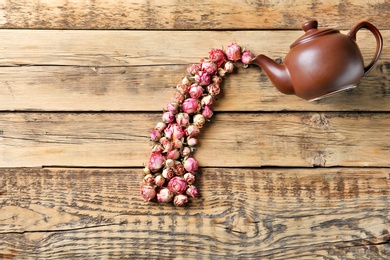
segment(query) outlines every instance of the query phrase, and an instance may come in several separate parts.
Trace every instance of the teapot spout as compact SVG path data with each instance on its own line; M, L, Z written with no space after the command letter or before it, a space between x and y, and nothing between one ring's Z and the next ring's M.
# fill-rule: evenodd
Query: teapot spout
M294 94L294 89L291 80L290 74L286 66L282 64L279 64L275 61L268 57L261 54L251 60L250 64L255 64L262 68L265 72L270 80L279 91L285 94Z

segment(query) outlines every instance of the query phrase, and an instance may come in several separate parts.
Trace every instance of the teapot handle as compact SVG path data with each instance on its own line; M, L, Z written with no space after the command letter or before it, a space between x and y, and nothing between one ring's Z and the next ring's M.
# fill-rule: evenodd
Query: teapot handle
M375 36L376 42L376 50L375 55L371 62L366 66L364 68L364 75L368 73L372 68L379 58L380 55L382 51L383 45L383 39L379 31L375 26L368 22L364 21L362 21L353 27L348 34L348 36L352 38L355 42L356 40L356 35L359 30L363 28L367 29Z

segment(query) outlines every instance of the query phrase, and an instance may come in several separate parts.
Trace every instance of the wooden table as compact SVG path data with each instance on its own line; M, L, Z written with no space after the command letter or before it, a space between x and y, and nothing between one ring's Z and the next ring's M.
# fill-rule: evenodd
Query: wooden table
M0 5L0 155L0 259L312 259L390 259L390 2L386 0L374 1L209 1L110 1L37 1L4 1ZM219 48L235 42L257 54L263 53L275 59L285 57L292 42L303 34L300 24L315 17L321 27L336 28L345 33L361 20L368 20L379 28L384 38L383 54L375 67L354 89L330 98L312 103L279 93L258 66L245 69L238 65L237 71L226 79L211 122L203 129L195 155L202 167L197 182L201 197L194 199L184 208L145 202L139 197L139 187L143 177L142 168L150 153L149 132L160 119L163 108L173 95L174 88L186 73L186 66L206 56L210 48ZM374 39L366 30L357 35L366 63L374 54Z

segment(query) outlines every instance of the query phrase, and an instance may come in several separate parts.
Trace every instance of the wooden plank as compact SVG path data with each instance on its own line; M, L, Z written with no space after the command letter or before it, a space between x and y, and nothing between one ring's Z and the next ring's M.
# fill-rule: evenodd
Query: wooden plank
M325 25L335 27L349 28L361 20L369 20L381 27L389 29L389 3L385 0L370 1L356 0L352 2L338 1L307 1L303 0L287 1L223 1L219 0L210 2L204 1L158 1L134 0L112 1L107 0L93 1L75 0L71 1L51 0L27 0L23 1L3 1L0 6L0 12L1 16L0 27L5 28L34 28L83 29L214 29L292 29L299 28L304 21L315 18Z
M0 43L1 56L0 61L0 66L39 65L46 65L91 66L95 67L106 66L127 66L180 64L185 65L198 62L207 55L210 49L225 47L232 42L236 42L256 54L264 53L273 58L285 57L289 50L290 44L303 35L304 31L290 31L286 30L270 31L154 31L112 31L90 30L86 31L80 30L63 31L57 30L1 30L2 39ZM374 37L367 31L362 30L357 36L359 45L365 58L369 61L374 54L376 46ZM390 30L382 31L384 42L384 49L381 59L388 62L390 58ZM341 31L345 34L349 31Z
M204 127L199 138L200 144L195 155L202 166L254 167L267 166L309 167L314 166L389 166L390 150L389 146L390 134L390 114L385 113L217 113L210 124ZM120 167L135 166L139 167L146 163L150 154L149 132L161 118L161 113L0 113L1 142L0 147L0 167L46 166L113 166Z
M0 169L0 255L4 258L74 259L79 258L157 258L224 259L228 257L252 259L388 259L390 255L390 239L389 235L390 217L390 173L388 168L273 169L203 169L198 184L202 197L193 199L186 208L144 202L138 195L139 183L142 177L137 169Z
M5 111L155 111L160 111L172 98L174 91L173 87L177 85L186 74L185 65L165 65L160 66L110 67L33 66L17 67L0 67L0 110ZM264 72L257 68L242 69L241 65L237 67L237 73L225 78L223 85L222 92L214 106L214 111L390 111L390 62L381 59L373 71L363 78L355 89L334 96L330 98L315 102L309 102L294 96L282 95L270 82Z

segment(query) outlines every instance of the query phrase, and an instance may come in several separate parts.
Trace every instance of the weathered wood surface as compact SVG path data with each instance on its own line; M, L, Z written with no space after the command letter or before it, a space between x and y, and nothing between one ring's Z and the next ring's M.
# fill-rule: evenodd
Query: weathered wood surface
M0 68L0 110L80 111L160 111L173 95L172 87L177 85L186 73L186 65L198 61L208 53L210 49L237 40L256 53L267 53L271 58L284 57L289 49L289 44L303 32L279 31L182 32L116 31L49 31L3 30L0 48L4 50L0 58L0 66L12 66ZM218 111L279 111L283 110L302 111L390 111L389 97L390 89L390 31L383 30L384 46L381 58L376 66L367 76L363 78L356 89L319 102L310 103L293 96L286 96L279 93L259 68L238 69L238 74L227 77L221 97L215 108ZM375 50L374 39L370 33L362 31L357 37L367 63L371 58ZM128 46L137 46L136 50Z
M293 29L300 28L301 23L305 20L316 18L326 27L349 28L361 20L368 20L373 22L383 29L390 29L389 21L390 11L388 0L320 1L306 0L270 1L266 0L258 1L251 0L227 1L175 1L171 0L157 1L128 0L118 1L102 0L98 1L90 0L74 0L70 1L56 0L25 0L23 1L3 1L0 5L0 28L77 29L196 29L214 30L227 29Z
M235 167L285 166L290 167L336 166L390 166L390 149L388 141L390 137L390 115L386 113L260 113L253 114L231 113L217 113L209 124L203 128L196 156L202 166ZM61 166L140 167L147 162L150 151L149 132L161 118L161 113L1 113L0 117L0 155L0 167Z
M0 174L0 257L12 259L76 259L134 259L155 258L170 259L175 258L198 259L370 259L388 259L390 252L389 237L390 217L390 172L388 168L365 169L322 168L312 169L219 169L211 168L202 170L199 186L202 196L195 199L186 208L179 208L169 205L158 205L143 202L137 194L139 185L138 175L141 169L116 170L56 169L1 169Z

